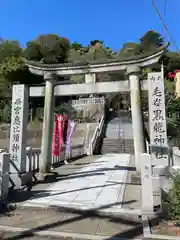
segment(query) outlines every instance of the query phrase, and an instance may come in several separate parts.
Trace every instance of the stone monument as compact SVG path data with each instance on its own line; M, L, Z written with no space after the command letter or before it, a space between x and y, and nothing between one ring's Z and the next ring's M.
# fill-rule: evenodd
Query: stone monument
M22 177L23 175L26 171L26 144L27 134L28 112L28 88L24 85L13 85L12 98L11 122L10 137L10 146L9 150L10 154L10 168L11 178L16 188L20 188L22 183Z
M162 75L162 72L155 72L153 73L149 73L148 75L149 87L149 119L150 141L151 153L152 157L153 165L159 165L168 166L168 152L167 131L166 121L165 104L164 83L164 79Z

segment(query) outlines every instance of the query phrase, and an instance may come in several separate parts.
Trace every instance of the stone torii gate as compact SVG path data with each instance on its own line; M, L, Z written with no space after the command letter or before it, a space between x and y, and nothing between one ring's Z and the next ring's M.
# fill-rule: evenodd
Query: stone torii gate
M139 75L141 68L157 64L168 45L167 44L157 49L155 52L148 55L137 56L128 59L105 61L96 61L74 64L67 63L63 64L51 64L51 65L28 61L26 63L31 73L43 76L45 83L45 87L30 87L30 96L45 96L44 105L44 117L42 135L42 137L40 167L40 174L44 176L48 173L50 166L53 124L54 96L61 96L85 94L102 93L126 91L130 91L131 102L132 120L134 143L136 166L138 166L139 157L141 153L145 153L146 151L143 124L143 120L141 106L141 87L144 89L148 89L146 82L140 83ZM115 72L126 70L129 80L127 81L105 82L96 82L96 73ZM60 85L59 86L55 76L60 76L75 75L85 74L85 83L80 84Z

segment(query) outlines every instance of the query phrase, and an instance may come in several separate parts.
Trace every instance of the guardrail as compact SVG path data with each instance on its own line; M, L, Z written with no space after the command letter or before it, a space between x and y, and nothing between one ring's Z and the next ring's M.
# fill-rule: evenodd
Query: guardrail
M102 132L104 124L104 117L103 115L100 119L100 121L98 121L97 125L92 138L90 142L90 147L89 145L90 151L89 150L91 156L92 154L93 156L93 152L94 152L97 141Z
M103 97L91 97L89 98L81 98L74 100L68 101L73 105L71 106L77 107L77 106L81 107L79 106L84 106L85 104L85 106L93 104L103 104L104 106L105 102L105 98Z
M39 148L35 148L27 147L26 150L26 172L34 172L38 171L39 167L39 162L41 153L41 149ZM80 145L75 145L71 147L71 151L70 154L69 159L84 155L84 148L83 144L78 144ZM54 167L61 163L65 160L65 146L63 146L62 150L59 156L52 156L51 163L52 167Z
M9 181L11 186L14 186L14 182L11 178L10 167L10 154L7 149L0 149L0 200L6 198L8 193L9 185ZM27 147L26 150L26 154L25 165L26 167L25 172L22 173L22 176L28 176L24 178L22 177L24 183L26 186L26 182L28 182L32 180L32 176L39 170L40 157L41 153L41 149L39 148L35 148ZM71 151L69 156L69 160L70 159L82 156L82 155L86 154L84 150L84 145L82 144L77 144L79 145L75 145L71 146ZM58 166L62 164L65 159L65 146L63 146L62 150L59 156L56 157L52 156L51 163L51 165L53 168Z

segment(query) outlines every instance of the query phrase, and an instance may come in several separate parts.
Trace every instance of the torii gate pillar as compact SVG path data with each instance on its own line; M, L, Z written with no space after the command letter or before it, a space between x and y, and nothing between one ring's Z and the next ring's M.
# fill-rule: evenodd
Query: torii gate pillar
M144 127L142 111L141 104L141 89L139 75L140 71L140 67L136 66L131 66L127 68L127 73L129 77L130 89L131 108L132 116L132 123L133 133L134 145L135 159L136 169L139 170L140 168L140 162L139 164L141 154L146 152L144 132Z
M46 72L44 75L44 79L46 84L45 90L44 109L43 127L42 131L41 150L40 163L39 170L40 176L38 177L43 179L45 174L46 175L49 171L51 166L52 140L53 127L54 119L54 83L55 79L54 75L50 72Z

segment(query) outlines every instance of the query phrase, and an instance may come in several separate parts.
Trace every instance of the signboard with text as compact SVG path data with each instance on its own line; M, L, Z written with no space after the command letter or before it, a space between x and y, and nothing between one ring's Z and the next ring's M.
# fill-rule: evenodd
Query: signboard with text
M21 185L20 173L24 173L26 170L26 141L27 133L28 111L28 88L24 85L13 85L12 103L11 116L11 120L10 141L10 150L9 148L10 156L10 160L11 162L10 167L11 177L14 182L15 183L17 188Z
M148 73L149 90L149 120L150 140L150 144L152 157L158 164L158 160L159 164L168 165L168 152L167 133L166 120L165 103L164 84L164 80L161 72L156 72L152 73Z

